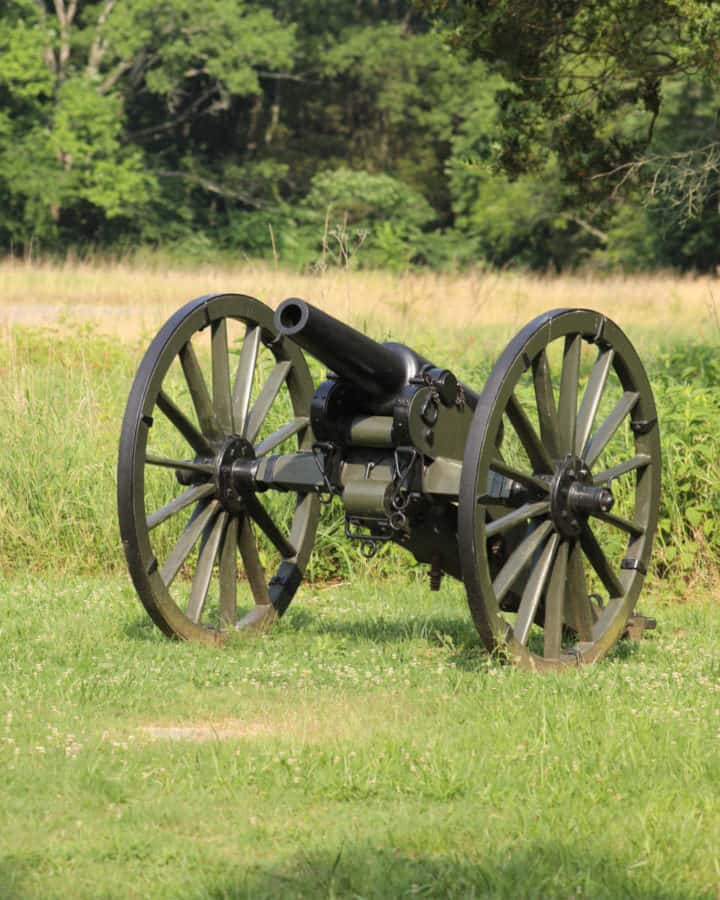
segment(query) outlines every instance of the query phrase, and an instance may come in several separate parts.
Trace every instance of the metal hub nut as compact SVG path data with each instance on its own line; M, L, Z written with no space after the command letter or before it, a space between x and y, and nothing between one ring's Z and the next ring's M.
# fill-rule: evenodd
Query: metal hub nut
M231 512L238 512L243 511L242 495L243 491L253 490L253 477L256 469L254 448L251 443L244 438L233 434L225 442L217 457L217 475L219 498L224 507Z
M576 482L571 485L568 495L568 505L573 512L584 514L595 514L599 512L606 513L610 512L614 503L614 498L612 492L604 487L588 485Z
M554 523L559 532L567 537L578 537L584 521L589 515L607 513L612 509L614 498L612 492L607 488L593 485L590 470L579 457L568 455L562 462L554 478L551 493L551 515Z

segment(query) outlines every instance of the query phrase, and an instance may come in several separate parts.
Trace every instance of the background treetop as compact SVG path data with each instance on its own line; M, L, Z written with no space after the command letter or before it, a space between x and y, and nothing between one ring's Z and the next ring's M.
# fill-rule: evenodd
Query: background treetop
M325 0L259 3L225 0L7 0L0 10L0 239L6 251L100 248L123 253L150 245L193 258L222 254L277 257L288 266L412 266L518 265L546 270L576 266L713 268L718 265L720 139L717 118L720 3L694 0L575 2L496 2Z

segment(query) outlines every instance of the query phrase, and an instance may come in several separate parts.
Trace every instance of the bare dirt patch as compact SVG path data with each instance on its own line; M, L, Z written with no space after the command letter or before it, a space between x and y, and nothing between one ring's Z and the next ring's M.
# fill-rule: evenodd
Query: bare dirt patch
M271 729L266 724L239 720L231 720L216 724L208 723L189 725L148 725L141 728L143 734L155 740L186 741L204 741L221 740L253 737L271 733Z

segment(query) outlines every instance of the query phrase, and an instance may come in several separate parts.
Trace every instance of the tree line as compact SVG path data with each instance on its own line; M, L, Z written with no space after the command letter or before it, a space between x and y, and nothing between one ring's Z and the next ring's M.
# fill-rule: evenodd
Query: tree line
M0 241L6 252L128 251L155 246L189 257L274 257L284 264L305 267L518 266L545 271L585 266L630 270L668 268L715 271L720 263L720 89L720 3L693 0L485 0L473 4L462 0L297 0L257 3L226 0L8 0L0 8Z

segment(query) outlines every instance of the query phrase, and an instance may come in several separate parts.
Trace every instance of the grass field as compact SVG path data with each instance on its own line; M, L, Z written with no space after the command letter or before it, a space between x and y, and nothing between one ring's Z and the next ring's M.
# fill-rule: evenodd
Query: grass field
M139 265L0 263L0 424L5 448L0 460L0 737L0 898L51 897L601 897L720 898L720 603L720 328L715 301L720 289L712 279L538 279L503 273L444 277L341 273L301 277L259 266L185 271L155 262ZM536 313L553 306L592 305L615 317L643 352L658 401L664 452L664 492L659 542L640 611L658 617L658 629L639 644L623 644L600 666L542 678L501 666L482 651L468 614L462 586L447 580L440 594L430 594L424 572L399 555L366 562L340 538L341 518L326 513L310 574L288 614L273 634L218 650L167 642L150 623L127 580L117 534L114 471L121 417L132 379L147 341L168 314L193 295L230 288L273 302L299 293L382 339L392 333L480 388L505 341Z
M715 898L720 884L720 659L720 610L707 596L682 606L664 601L659 584L642 606L660 620L658 630L640 644L624 644L601 666L543 679L502 666L480 652L459 584L432 596L423 582L401 579L305 588L274 634L221 651L167 642L148 624L124 579L45 578L11 580L2 587L0 686L0 764L2 771L0 897L562 897Z

